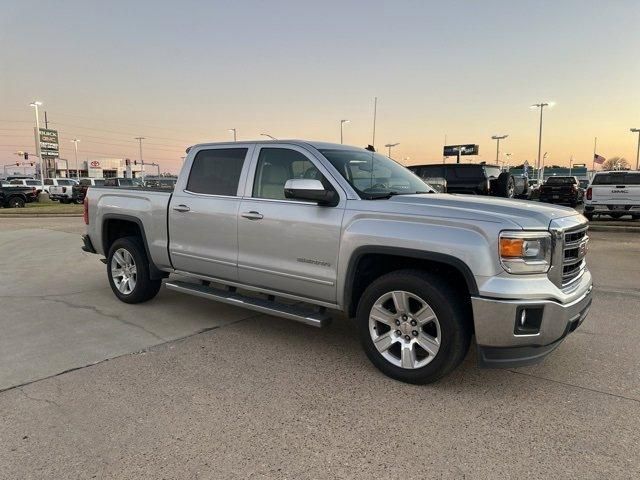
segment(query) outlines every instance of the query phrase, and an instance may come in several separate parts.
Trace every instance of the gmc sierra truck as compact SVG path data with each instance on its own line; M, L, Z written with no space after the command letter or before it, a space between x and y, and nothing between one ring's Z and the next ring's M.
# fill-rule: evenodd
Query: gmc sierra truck
M584 202L585 206L584 211L585 217L592 221L594 216L607 215L615 219L619 219L626 215L630 215L634 221L640 218L640 171L605 171L596 173L587 189Z
M154 298L166 277L166 288L318 326L328 323L331 311L340 311L357 322L359 340L372 363L390 377L410 383L431 383L454 369L464 358L474 337L481 366L510 367L538 363L586 318L592 299L592 278L585 261L588 240L586 219L571 209L516 200L462 195L438 194L407 169L388 158L366 149L309 141L270 141L195 145L189 149L173 193L162 189L91 187L85 198L84 250L105 256L108 281L116 297L126 303L140 303Z

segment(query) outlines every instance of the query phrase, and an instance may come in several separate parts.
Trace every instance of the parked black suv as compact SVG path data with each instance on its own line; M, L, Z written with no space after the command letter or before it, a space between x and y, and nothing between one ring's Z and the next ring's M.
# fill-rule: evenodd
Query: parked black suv
M502 172L499 166L486 164L464 164L437 164L408 166L410 170L428 183L433 179L443 179L447 182L444 190L448 193L487 195L511 198L526 197L528 190L528 182L526 178L520 176L516 177L508 172Z
M20 208L25 206L25 204L35 201L37 197L36 188L34 187L26 187L14 185L6 185L4 181L0 186L0 205L6 208Z

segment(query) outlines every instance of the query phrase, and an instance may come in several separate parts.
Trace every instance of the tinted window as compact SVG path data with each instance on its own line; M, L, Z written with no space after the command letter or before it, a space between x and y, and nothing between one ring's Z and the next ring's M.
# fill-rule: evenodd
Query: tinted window
M247 148L230 148L228 149L220 149L202 150L196 156L192 165L187 185L187 190L197 193L231 196L236 196L241 172L247 152Z
M11 183L9 184L16 185L23 185L23 181L21 180L13 180L9 182Z
M35 180L27 180L26 183L28 185L36 186L39 185L39 181Z
M62 180L58 180L58 185L67 186L74 185L76 181L63 179Z
M90 186L91 184L91 180L87 179L84 179L80 181L80 185L83 186Z
M94 180L94 185L97 186L103 186L105 182L105 180L101 179L98 179Z
M413 171L417 174L422 178L443 178L445 174L444 171L444 166L438 165L428 165L430 166L410 167L408 168Z
M640 174L636 173L624 172L611 172L613 173L600 174L596 174L593 180L592 185L640 185Z
M547 179L546 183L550 185L556 185L575 184L577 180L573 177L551 177Z
M253 191L253 197L259 198L276 199L285 200L284 190L284 186L287 180L297 178L316 179L322 181L324 180L322 175L309 159L302 154L294 150L278 148L262 148L258 160L254 182Z
M45 179L44 182L45 185L53 185L54 183L52 179Z
M472 178L473 179L481 179L485 177L485 175L480 165L472 165L468 166L457 167L449 166L446 169L447 173L446 178L449 180L454 180L459 178L464 179Z

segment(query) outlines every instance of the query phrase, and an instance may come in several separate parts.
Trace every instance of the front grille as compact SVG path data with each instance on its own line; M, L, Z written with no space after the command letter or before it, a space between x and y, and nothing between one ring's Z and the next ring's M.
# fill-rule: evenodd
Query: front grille
M565 232L564 237L562 269L562 287L566 286L572 283L581 277L585 269L586 265L585 257L587 252L587 246L589 238L587 234L588 227L581 227L577 229Z

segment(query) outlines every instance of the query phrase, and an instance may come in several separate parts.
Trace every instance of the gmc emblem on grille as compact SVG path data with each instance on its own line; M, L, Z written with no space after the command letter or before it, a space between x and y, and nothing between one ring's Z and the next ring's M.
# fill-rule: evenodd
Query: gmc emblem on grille
M581 258L585 257L587 252L587 242L583 242L579 245L578 250L578 257Z

